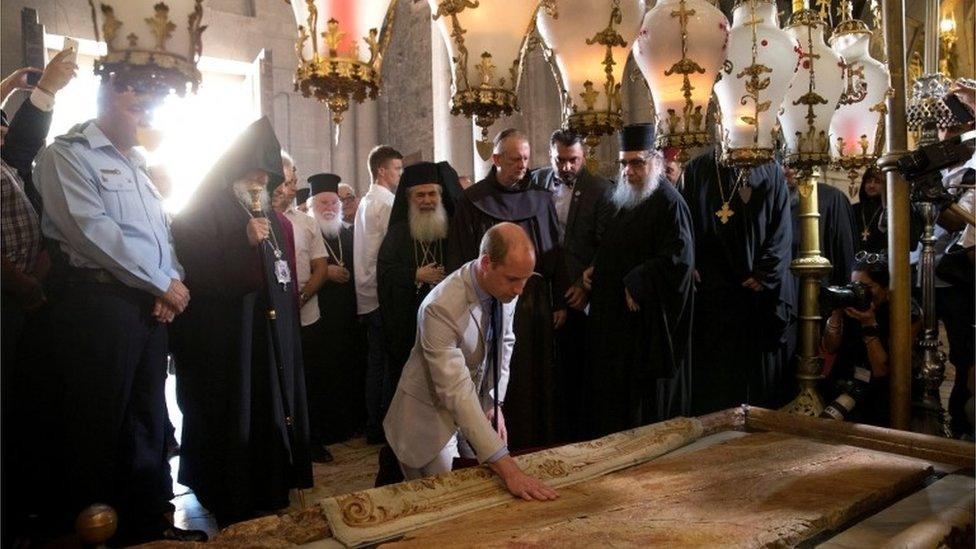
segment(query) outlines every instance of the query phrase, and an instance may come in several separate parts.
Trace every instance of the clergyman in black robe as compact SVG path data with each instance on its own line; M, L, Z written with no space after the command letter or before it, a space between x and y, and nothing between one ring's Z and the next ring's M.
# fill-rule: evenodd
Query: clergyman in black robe
M881 229L879 224L883 217L884 207L882 200L882 194L884 190L884 179L880 171L872 167L867 169L862 177L859 193L859 202L853 205L855 246L856 250L877 253L887 250L887 235Z
M581 384L586 387L583 416L589 438L594 438L687 413L688 363L694 299L694 249L690 213L680 193L663 178L663 158L653 150L653 127L648 124L625 126L620 135L621 174L612 198L615 210L608 223L594 261L590 296L588 361Z
M184 211L173 220L174 246L186 270L186 282L193 298L186 310L173 324L171 348L177 364L177 393L183 416L180 482L192 488L199 500L222 524L249 518L260 512L288 507L290 489L312 487L305 389L297 298L292 268L286 267L291 237L281 218L271 211L266 198L283 179L280 147L269 121L264 117L247 128L209 172ZM247 189L266 180L262 193L269 235L253 246L247 232L260 224L251 215Z
M496 138L493 159L494 166L485 178L464 190L457 203L448 238L448 272L479 256L479 244L484 233L495 224L505 221L512 222L522 227L533 241L537 254L536 269L542 276L533 276L526 285L516 307L514 326L516 340L511 361L511 380L503 409L509 434L508 446L513 450L550 445L557 442L557 407L559 382L554 364L553 326L565 318L564 294L568 287L560 254L558 220L550 193L532 186L527 167L530 149L526 136L514 130L505 130Z
M391 213L387 232L379 250L377 264L378 295L387 342L387 385L392 392L385 396L387 406L398 384L401 372L415 343L417 312L421 303L433 287L448 274L445 270L448 228L455 202L461 191L456 172L446 163L419 162L405 168L401 176Z
M342 217L342 203L338 193L341 178L335 174L323 173L310 176L311 202L310 207L323 235L328 253L327 261L329 265L325 283L317 294L325 338L321 363L312 373L312 384L309 388L309 400L315 404L312 409L318 414L324 441L330 444L347 440L365 427L366 410L365 395L366 347L364 326L357 321L357 306L354 276L353 227L344 225Z
M685 168L683 194L690 211L694 229L697 282L694 317L691 398L691 414L699 415L745 403L771 407L782 400L781 387L787 330L796 314L795 288L790 271L792 232L788 190L780 166L770 163L752 169L747 177L740 177L740 170L719 165L714 148L691 160Z

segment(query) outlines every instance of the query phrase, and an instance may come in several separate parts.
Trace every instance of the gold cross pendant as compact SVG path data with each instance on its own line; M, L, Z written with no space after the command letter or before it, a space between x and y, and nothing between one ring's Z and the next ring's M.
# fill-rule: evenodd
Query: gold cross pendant
M864 229L861 234L862 241L868 241L868 240L870 236L870 232L868 228L864 228Z
M729 207L729 202L723 202L721 209L715 212L716 217L720 218L721 224L727 224L730 217L734 215L734 211Z

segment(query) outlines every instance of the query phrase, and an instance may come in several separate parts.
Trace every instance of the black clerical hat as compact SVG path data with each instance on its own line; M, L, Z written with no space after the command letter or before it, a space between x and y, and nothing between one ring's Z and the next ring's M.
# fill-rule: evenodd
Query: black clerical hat
M341 181L340 177L334 174L328 173L313 174L308 179L311 195L313 196L323 192L328 192L337 193L338 186Z
M652 124L646 123L640 124L633 124L625 126L618 134L619 145L620 151L648 151L654 149L654 128Z
M305 203L310 196L310 187L305 188L297 189L296 194L296 202L299 204Z
M437 164L423 161L405 167L401 176L399 184L400 187L409 188L417 185L433 183L437 184L441 184L441 180Z

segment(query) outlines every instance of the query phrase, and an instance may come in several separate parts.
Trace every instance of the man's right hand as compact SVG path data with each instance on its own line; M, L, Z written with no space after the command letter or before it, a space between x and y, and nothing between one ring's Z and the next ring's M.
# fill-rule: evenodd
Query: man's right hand
M445 277L444 271L443 267L438 265L435 263L431 263L420 267L416 271L415 278L417 282L433 285L440 283Z
M588 301L588 292L580 285L572 285L565 293L564 295L567 305L572 308L578 310L584 310Z
M176 314L182 313L188 304L190 299L189 291L183 283L177 279L172 279L171 283L167 292L159 298L175 311Z
M592 291L592 279L595 267L591 266L584 270L582 277L582 282L583 288L587 291Z
M488 464L493 471L500 476L509 492L513 495L527 501L550 501L558 498L557 492L539 480L524 473L509 454L494 463Z
M247 225L247 235L249 243L252 247L256 247L261 242L269 237L270 233L270 224L267 218L251 218Z
M38 86L51 93L54 94L64 88L76 75L78 67L70 58L75 52L68 50L64 50L59 53L48 63L41 76L38 82Z
M350 277L349 271L344 267L337 265L328 265L326 273L326 278L331 281L341 283L346 283Z

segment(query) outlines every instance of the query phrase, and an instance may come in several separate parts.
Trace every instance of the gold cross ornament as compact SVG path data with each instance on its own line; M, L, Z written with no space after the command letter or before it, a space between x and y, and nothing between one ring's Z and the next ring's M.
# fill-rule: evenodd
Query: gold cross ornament
M718 217L723 225L728 223L730 217L734 215L735 212L731 209L728 202L723 202L721 209L715 212L715 216Z

